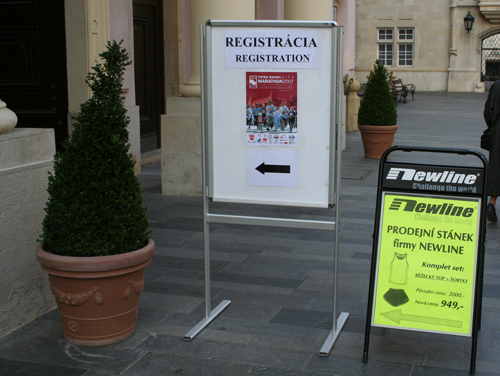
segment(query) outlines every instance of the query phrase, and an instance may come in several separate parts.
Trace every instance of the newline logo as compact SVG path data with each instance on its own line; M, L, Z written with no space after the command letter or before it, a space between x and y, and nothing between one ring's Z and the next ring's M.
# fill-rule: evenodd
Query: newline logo
M399 168L391 167L386 178L388 180L397 180L401 172L402 174L400 180L409 181L425 182L465 184L470 185L474 184L476 182L477 176L473 174L466 175L464 174L457 174L453 171L447 171L447 170L440 172L418 171L414 169L404 168Z
M403 207L403 211L405 211L421 213L434 214L449 216L454 216L471 217L474 212L474 208L468 207L454 206L454 203L430 204L432 203L420 203L416 200L394 198L388 210L398 210Z

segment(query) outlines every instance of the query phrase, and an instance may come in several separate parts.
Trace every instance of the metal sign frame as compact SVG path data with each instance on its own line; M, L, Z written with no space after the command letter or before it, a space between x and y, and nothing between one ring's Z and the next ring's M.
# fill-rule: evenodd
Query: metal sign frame
M333 303L333 327L319 353L320 356L328 356L349 315L346 311L337 316L337 289L339 234L339 212L338 208L340 192L341 148L341 104L343 88L342 81L342 70L343 30L334 22L310 21L232 21L210 20L205 25L200 27L201 53L202 113L202 152L203 166L202 170L203 210L203 221L205 273L205 317L182 338L186 340L192 340L224 310L232 301L225 300L212 310L211 303L210 270L210 252L209 223L252 225L274 227L308 229L332 231L334 238L333 256L334 260ZM327 83L331 86L330 107L329 174L328 208L334 211L334 221L307 220L233 215L214 214L210 212L210 203L213 198L213 150L215 146L211 133L211 121L212 101L209 91L213 82L209 68L208 54L212 41L207 36L207 28L220 27L299 28L328 28L332 29L331 81Z
M337 69L343 64L338 57L338 48L341 42L336 36L342 29L332 22L304 21L211 21L206 27L205 39L207 43L205 64L206 76L206 118L208 143L213 146L208 151L208 178L209 196L213 201L256 204L299 206L325 208L334 205L335 180L332 155L336 141L335 134L328 125L334 124L339 113L333 110L342 92L334 89L338 87ZM295 145L266 145L262 142L278 135L257 132L253 135L260 140L250 146L248 140L243 141L242 137L248 137L249 133L243 134L241 126L246 130L243 105L254 102L260 94L250 94L244 80L245 73L297 74L296 94L289 93L290 98L295 95L298 114L297 140ZM227 60L233 49L242 49L226 46L232 35L240 35L239 40L283 39L290 34L292 40L301 39L294 37L302 35L309 41L313 36L317 41L316 55L311 53L311 61L316 61L318 66L300 67L290 66L290 63L256 62L254 68L232 67ZM286 152L298 154L298 161L290 163L291 171L287 174L261 174L249 166L253 163L249 154L258 155L262 158L254 167L278 154L282 155ZM291 47L278 47L265 45L262 51L254 47L247 48L238 56L271 56L275 57L294 56ZM293 189L278 189L285 186L278 184L272 190L265 184L252 184L250 171L265 180L284 179L300 175ZM273 89L263 101L284 99L271 97L277 92ZM288 132L280 132L278 137L288 137Z
M399 324L398 320L412 320L429 325L438 326L439 319L398 312L401 316L392 321L398 322L398 326L374 324L375 298L375 292L377 284L378 264L382 252L381 235L384 216L382 205L385 195L402 196L406 195L429 200L437 199L463 200L477 203L478 209L478 227L474 258L475 258L474 283L471 287L472 295L469 302L464 298L470 305L470 332L461 334L457 329L454 334L453 329L444 330L442 334L453 335L460 335L472 337L472 346L470 366L470 374L473 375L475 371L477 336L481 321L481 311L486 223L485 217L487 201L486 190L487 168L487 159L483 154L475 150L466 149L438 148L395 146L385 152L380 161L373 243L368 303L363 358L365 364L368 360L369 343L371 326L380 326L403 330L413 330L427 332L441 332L436 329L425 329L425 325L416 323L405 326ZM400 162L386 162L390 154L398 151L409 152L466 155L475 156L480 160L482 167L472 167ZM463 179L451 179L455 172L460 172L460 176L471 176L470 181L463 185ZM429 181L438 181L437 177L440 172L439 181L443 185L419 183L430 177ZM396 205L405 205L405 200L396 198L391 204L396 200ZM396 307L406 303L389 301L389 305ZM454 326L453 320L447 320L443 325ZM403 179L404 173L413 174L415 170L420 171ZM421 213L424 209L424 202L421 207L417 207ZM388 210L400 210L392 205ZM403 315L407 319L400 319ZM454 212L459 213L460 208ZM393 312L402 310L398 309Z

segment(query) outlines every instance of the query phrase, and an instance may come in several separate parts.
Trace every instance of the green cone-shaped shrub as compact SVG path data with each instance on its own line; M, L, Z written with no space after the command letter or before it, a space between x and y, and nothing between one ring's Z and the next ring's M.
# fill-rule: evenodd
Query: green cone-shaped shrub
M374 65L374 69L371 74L365 87L365 91L359 108L358 117L358 124L365 125L393 125L397 124L397 112L393 96L388 83L388 72L384 65L377 59Z
M86 81L92 91L92 97L82 105L70 139L64 142L64 151L57 154L54 163L54 173L49 175L48 190L49 198L46 204L41 240L44 244L44 250L51 253L69 256L102 256L129 252L145 247L149 238L149 224L141 196L142 190L134 173L134 160L129 152L128 132L126 128L129 122L121 95L123 76L126 66L130 64L126 50L121 48L120 43L108 43L107 50L100 55L104 62L95 66Z

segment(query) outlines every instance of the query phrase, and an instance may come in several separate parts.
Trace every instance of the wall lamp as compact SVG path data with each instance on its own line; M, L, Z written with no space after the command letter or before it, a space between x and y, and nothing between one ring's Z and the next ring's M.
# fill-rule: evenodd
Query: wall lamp
M464 20L465 28L469 34L471 29L472 31L473 24L475 19L474 18L470 13L470 11L469 11L467 16L464 17Z

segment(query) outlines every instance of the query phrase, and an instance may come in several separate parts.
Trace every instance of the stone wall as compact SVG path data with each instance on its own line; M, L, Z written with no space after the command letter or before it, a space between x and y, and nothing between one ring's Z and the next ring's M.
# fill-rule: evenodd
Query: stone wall
M46 272L42 271L35 255L38 237L42 230L41 223L44 217L44 208L48 195L46 191L48 179L48 172L52 170L55 151L55 139L53 129L37 129L15 128L12 132L0 135L0 207L0 287L0 337L40 316L55 307L55 300L51 293Z
M357 0L356 61L356 71L355 78L361 83L365 83L367 74L373 69L373 65L378 56L377 32L379 28L394 28L394 63L392 67L387 67L389 71L393 71L405 82L416 84L417 90L440 91L445 91L447 87L449 61L450 21L450 1L437 2L430 0L424 0L394 3L386 1ZM413 67L399 67L397 63L397 53L398 31L399 27L414 28L414 62Z

